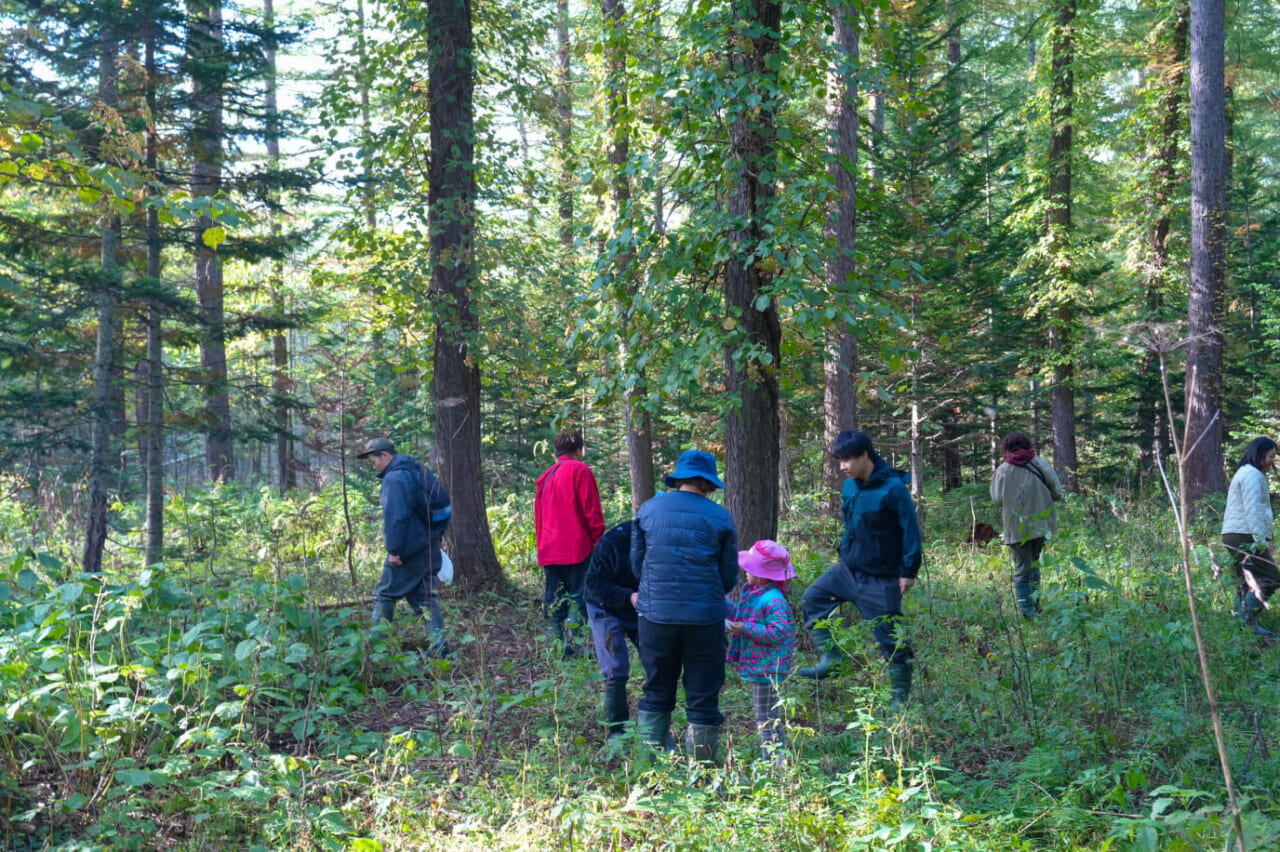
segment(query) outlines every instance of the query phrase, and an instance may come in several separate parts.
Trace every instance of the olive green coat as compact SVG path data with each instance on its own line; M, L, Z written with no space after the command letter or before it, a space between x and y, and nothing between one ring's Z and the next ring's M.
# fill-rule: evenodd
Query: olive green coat
M1046 537L1056 532L1056 513L1053 503L1063 497L1061 484L1052 467L1037 454L1025 468L1005 462L997 468L990 487L991 500L1002 510L1003 524L1003 542L1007 545L1019 545L1031 540ZM1032 466L1041 476L1031 471Z

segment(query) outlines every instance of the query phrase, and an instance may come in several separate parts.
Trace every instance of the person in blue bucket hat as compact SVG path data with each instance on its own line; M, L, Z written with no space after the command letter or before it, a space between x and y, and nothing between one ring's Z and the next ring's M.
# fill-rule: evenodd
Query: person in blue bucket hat
M675 469L665 480L669 491L643 503L634 521L631 538L631 567L640 584L636 601L640 656L646 675L636 723L641 740L652 748L665 748L682 674L689 728L685 738L686 750L700 761L714 761L723 717L719 710L719 694L725 680L725 595L736 585L738 573L737 529L729 512L709 497L724 486L712 454L690 449L680 456Z

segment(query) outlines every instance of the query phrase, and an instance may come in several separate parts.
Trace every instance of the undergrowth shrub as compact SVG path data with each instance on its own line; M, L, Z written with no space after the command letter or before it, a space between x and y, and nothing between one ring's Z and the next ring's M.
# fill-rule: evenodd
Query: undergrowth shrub
M541 635L529 501L515 497L490 510L496 539L518 593L442 597L455 654L451 661L424 661L417 653L429 639L418 620L401 618L386 641L370 641L364 604L352 608L339 496L281 499L265 490L235 487L188 493L169 508L189 520L173 536L182 556L145 571L116 560L116 570L91 578L74 573L38 535L7 533L0 568L0 802L6 847L110 849L736 849L1129 850L1223 848L1230 829L1197 666L1176 538L1161 511L1090 497L1069 497L1062 509L1059 535L1045 548L1042 618L1024 622L1013 603L1006 549L968 543L968 503L931 506L925 570L905 603L917 672L911 707L901 719L888 713L885 667L855 612L838 612L836 633L851 660L844 676L817 684L793 677L781 686L790 749L779 767L761 757L747 688L730 672L724 693L726 761L712 770L667 757L650 767L631 750L603 752L599 672L591 660L563 661ZM1231 579L1214 576L1204 529L1198 534L1194 586L1252 849L1280 843L1280 759L1275 754L1280 657L1256 643L1231 615ZM832 563L840 524L817 511L817 501L778 535L792 550L800 577L789 597L797 610L803 588ZM358 520L357 598L366 594L377 576L377 507ZM804 639L795 665L815 652ZM633 662L633 700L643 674Z

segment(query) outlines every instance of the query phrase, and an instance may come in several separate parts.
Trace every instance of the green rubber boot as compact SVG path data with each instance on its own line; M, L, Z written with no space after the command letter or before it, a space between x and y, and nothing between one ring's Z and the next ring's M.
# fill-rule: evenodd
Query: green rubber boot
M801 668L796 672L800 677L819 680L824 679L838 673L840 663L844 660L844 655L833 641L829 628L816 627L811 630L811 636L816 647L822 650L822 655L817 665Z
M719 726L711 726L690 724L686 733L685 741L686 753L690 755L697 761L704 764L715 764L719 741L720 731Z
M640 741L649 751L663 751L667 749L670 735L671 712L661 713L639 709L637 719L637 729Z

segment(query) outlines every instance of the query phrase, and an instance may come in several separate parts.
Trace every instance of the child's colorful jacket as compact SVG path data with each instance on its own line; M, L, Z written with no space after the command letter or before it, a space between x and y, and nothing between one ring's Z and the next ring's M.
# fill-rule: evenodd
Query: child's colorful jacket
M727 619L744 623L743 635L730 635L727 662L737 663L743 680L754 682L782 681L790 672L795 645L796 627L789 604L780 589L772 584L760 586L750 585L744 586L738 603L727 601Z

